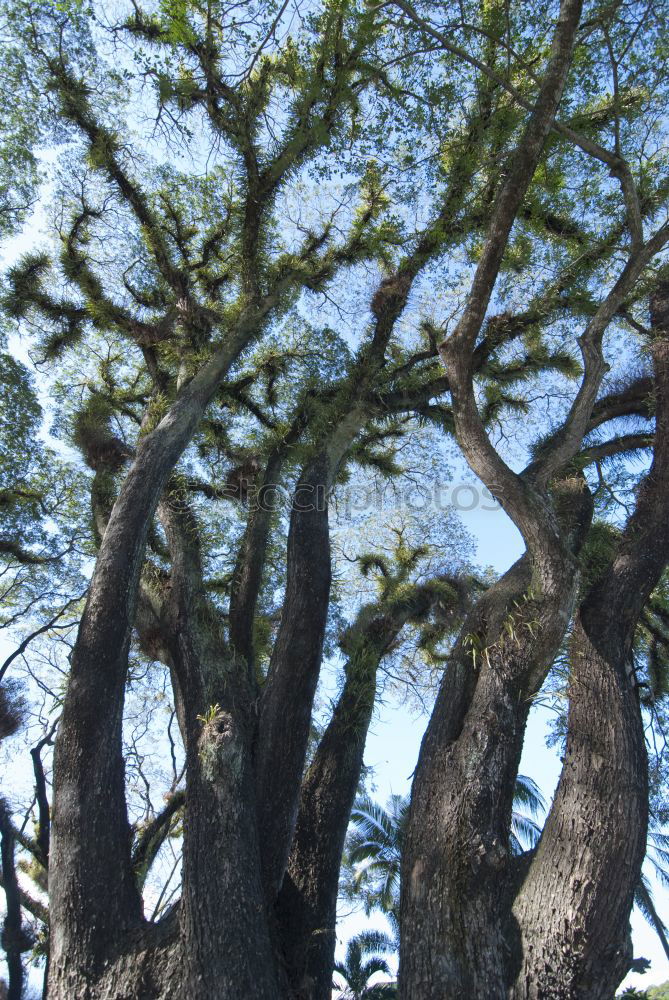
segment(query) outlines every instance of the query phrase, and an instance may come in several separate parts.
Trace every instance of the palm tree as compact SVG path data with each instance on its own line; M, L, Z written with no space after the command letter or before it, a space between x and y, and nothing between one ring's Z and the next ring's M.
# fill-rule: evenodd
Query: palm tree
M391 982L369 985L370 979L377 974L391 975L389 967L382 955L395 951L395 942L388 935L374 931L358 934L348 942L345 962L334 965L334 971L345 983L344 989L337 983L333 983L333 988L340 990L340 1000L390 1000L397 996L396 984Z
M379 910L387 915L395 933L398 923L400 874L402 844L408 818L409 796L392 795L385 808L367 796L358 797L351 815L352 829L348 836L346 858L348 884L344 889L351 898L362 898L367 915L373 910Z
M546 813L546 802L536 782L530 777L519 774L516 779L514 794L514 808L512 812L511 827L509 838L510 848L514 855L519 855L536 846L541 835L542 828L537 819Z

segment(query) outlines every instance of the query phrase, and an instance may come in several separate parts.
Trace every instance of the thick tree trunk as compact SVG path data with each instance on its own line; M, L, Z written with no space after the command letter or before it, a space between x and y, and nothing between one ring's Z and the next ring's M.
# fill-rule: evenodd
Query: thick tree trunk
M268 459L257 496L250 499L253 506L249 513L246 528L239 548L231 591L229 615L229 626L230 644L234 653L244 658L251 673L255 676L255 661L253 635L257 602L261 587L270 527L275 514L274 506L276 499L273 491L279 483L282 464L285 456L285 448L275 450Z
M287 551L287 578L280 623L261 700L257 742L255 750L256 782L263 875L269 904L275 904L286 869L298 811L301 784L304 772L314 698L319 677L329 604L331 571L328 507L329 493L342 460L358 433L365 418L365 409L349 405L331 434L307 464L294 491Z
M518 967L509 995L517 1000L609 1000L628 970L632 955L629 946L629 917L645 851L647 811L647 764L637 692L622 663L607 662L579 619L573 637L567 750L558 790L538 848L514 906L510 938Z
M234 341L230 348L222 349L188 386L156 429L143 439L113 509L102 540L71 663L71 670L57 739L54 763L54 802L51 833L50 910L51 914L50 995L55 998L95 996L93 984L125 936L141 921L140 899L130 866L130 834L126 810L121 734L128 650L135 613L140 572L149 523L167 479L186 446L222 376L243 345Z
M639 490L635 509L627 524L613 560L582 603L573 638L567 754L558 791L538 849L513 910L520 945L519 966L511 994L515 1000L582 1000L608 1000L630 965L628 919L645 852L647 819L647 766L644 737L631 654L634 633L643 608L669 560L669 526L666 516L666 497L669 490L669 284L661 284L651 298L651 354L654 368L656 424L653 463Z
M452 336L440 348L450 379L457 438L470 465L500 500L523 534L530 553L493 587L465 627L447 669L422 747L413 787L411 812L403 861L401 919L400 994L404 1000L438 1000L475 997L498 1000L505 998L505 946L500 919L505 875L508 867L508 831L515 781L530 697L538 690L562 638L573 606L577 573L568 543L562 538L548 498L510 471L492 446L482 425L472 386L474 348L496 280L511 229L541 155L566 80L582 5L578 0L563 0L539 94L494 205L488 232L465 309Z
M263 869L268 901L274 903L284 875L295 825L315 693L320 670L329 602L331 572L327 493L331 482L331 466L327 455L322 453L309 464L295 489L288 542L287 580L280 625L262 698L256 754L257 790Z
M412 811L403 872L401 986L405 1000L467 996L521 1000L598 1000L609 997L629 966L628 918L643 856L646 830L647 774L641 719L630 662L632 641L640 613L669 559L669 533L664 508L669 481L669 295L664 287L653 298L651 309L656 392L656 431L653 463L612 563L582 605L574 636L568 748L562 779L547 825L507 921L507 904L513 893L500 836L507 823L528 698L536 691L568 618L577 575L570 581L568 562L533 558L543 581L539 598L516 604L511 631L522 634L523 608L535 606L536 642L512 642L509 625L495 627L501 643L489 626L483 631L487 651L475 644L482 663L474 680L464 672L462 642L448 671L421 752L412 801Z
M184 963L183 995L198 1000L236 1000L240 997L256 997L260 1000L278 1000L280 994L263 890L256 824L256 812L251 761L251 740L230 710L212 711L212 716L201 727L198 742L194 742L187 755L188 773L183 853L181 922Z
M187 507L172 503L160 505L172 555L171 624L173 670L186 733L186 790L180 918L183 961L182 992L196 1000L231 1000L248 995L263 1000L278 1000L279 990L262 883L252 756L255 715L253 708L256 692L244 662L229 654L217 615L204 594L197 530Z
M362 769L365 744L375 702L377 672L380 661L409 617L427 611L435 595L426 588L416 591L415 600L391 612L378 612L372 616L371 608L364 609L342 644L351 657L345 667L346 680L340 696L303 781L297 823L287 870L277 904L282 949L291 986L300 1000L329 1000L332 990L332 972L334 963L336 911L340 870L346 833Z
M332 972L334 963L336 910L339 876L346 832L362 767L365 742L375 700L377 660L348 664L346 684L303 782L298 818L289 863L277 904L277 916L289 980L299 1000L329 1000L332 990Z
M515 783L531 696L538 690L561 642L574 600L577 575L572 560L566 556L561 575L555 566L551 575L557 589L534 598L527 592L531 582L529 562L525 556L487 593L465 624L449 663L421 749L412 795L411 813L403 859L401 917L400 989L403 1000L441 1000L445 997L502 1000L506 995L506 950L503 909L510 857L508 836Z

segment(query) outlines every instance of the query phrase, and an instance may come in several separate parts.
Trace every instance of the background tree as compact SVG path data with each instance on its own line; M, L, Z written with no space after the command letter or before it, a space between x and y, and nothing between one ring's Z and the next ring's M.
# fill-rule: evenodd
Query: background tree
M340 995L347 1000L381 1000L397 995L395 985L387 982L369 985L371 979L377 974L389 975L390 971L386 962L381 956L393 948L392 940L378 932L366 932L358 935L348 942L345 962L335 963L335 974L345 982L345 988Z

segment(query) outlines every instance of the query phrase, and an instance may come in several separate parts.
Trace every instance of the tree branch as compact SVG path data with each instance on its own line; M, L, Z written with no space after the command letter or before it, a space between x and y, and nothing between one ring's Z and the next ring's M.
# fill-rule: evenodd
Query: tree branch
M143 883L149 870L170 830L172 819L185 803L185 793L181 790L177 790L169 797L165 806L142 831L135 844L132 854L132 864L140 882Z

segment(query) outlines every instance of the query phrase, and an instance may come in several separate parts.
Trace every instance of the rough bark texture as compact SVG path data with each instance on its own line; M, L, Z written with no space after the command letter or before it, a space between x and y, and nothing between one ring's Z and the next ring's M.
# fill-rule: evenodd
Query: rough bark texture
M283 878L295 824L314 696L319 675L329 602L331 574L327 497L331 474L327 456L321 453L310 465L301 478L295 491L288 543L288 573L279 632L273 649L267 681L263 693L256 758L258 802L264 877L269 901L274 902Z
M181 927L185 971L184 994L202 1000L215 996L225 1000L246 996L274 1000L280 996L261 881L249 738L231 712L220 710L203 726L198 743L188 752L187 806L185 825Z
M513 953L521 960L510 995L515 1000L609 1000L628 971L632 955L629 944L629 916L645 850L647 798L647 764L637 694L621 662L617 667L605 661L579 620L573 637L568 743L559 787L539 846L522 889L514 905L510 941L518 934Z
M502 900L509 859L508 836L514 787L531 696L539 689L562 638L575 595L576 574L571 560L566 559L559 588L536 599L527 592L531 581L530 561L525 556L488 592L466 623L450 660L422 746L412 792L411 812L403 860L400 973L402 995L408 1000L437 1000L444 997L506 997Z
M669 560L669 528L666 517L666 498L669 487L669 285L662 284L651 298L651 354L654 368L656 425L653 464L639 491L637 503L610 566L583 601L573 637L567 753L560 783L539 848L513 910L523 954L512 994L514 1000L525 998L606 1000L611 995L630 965L628 918L645 851L647 818L647 765L643 730L631 653L634 632L642 610Z
M483 599L454 652L420 753L403 867L401 987L405 999L472 996L519 1000L603 1000L611 995L629 967L629 915L645 849L647 797L647 766L639 705L629 654L640 613L669 559L669 532L663 507L669 483L669 290L663 286L651 299L656 425L653 463L612 562L581 605L573 636L568 745L562 778L540 845L530 860L511 913L507 909L516 889L504 842L529 699L538 689L570 616L578 573L569 563L568 549L578 552L586 519L576 514L571 531L566 529L564 502L555 512L561 531L536 558L524 557ZM564 561L555 560L556 540L563 537ZM541 542L539 524L533 541Z
M48 987L47 997L80 997L93 1000L171 1000L182 995L183 971L182 951L179 945L178 912L174 911L162 921L153 925L139 925L126 935L116 950L111 951L103 969L90 985L80 985L75 993L55 993L52 985Z
M230 644L234 652L245 659L250 671L254 672L253 630L258 596L261 585L270 526L273 514L272 505L274 499L268 493L279 481L283 455L277 450L272 454L267 462L260 488L256 508L250 513L239 552L231 594L230 611Z
M365 741L374 705L378 659L369 658L365 663L348 663L344 689L303 782L297 823L288 867L276 907L288 976L297 997L307 1000L319 1000L330 997L334 962L336 909L339 874L346 832L362 766Z
M361 411L353 407L304 469L294 492L287 551L287 579L278 634L272 652L268 674L262 693L255 758L259 829L264 878L268 902L274 905L284 877L297 817L301 783L304 771L314 697L320 671L330 595L331 569L328 515L328 495L342 459L360 429Z
M172 559L172 623L174 670L185 717L187 774L180 915L184 992L200 1000L214 996L229 998L247 994L270 1000L279 996L261 880L251 753L253 732L253 688L244 669L230 656L215 615L204 594L197 536L188 508L164 511Z
M350 658L346 665L344 687L303 781L297 823L287 870L277 904L282 949L292 990L302 1000L329 1000L332 989L332 973L336 940L335 929L339 876L346 833L362 768L365 744L375 702L377 671L381 661L408 620L422 619L441 592L428 584L419 587L392 607L366 606L341 643Z
M148 526L162 490L222 376L242 345L236 342L233 347L220 351L190 384L154 432L144 438L113 509L102 540L71 662L71 671L56 744L54 764L54 802L51 832L51 859L50 900L52 924L49 978L52 996L86 996L114 949L141 918L140 899L130 866L130 837L125 800L121 732L128 651Z

